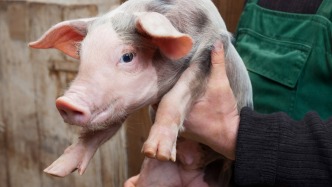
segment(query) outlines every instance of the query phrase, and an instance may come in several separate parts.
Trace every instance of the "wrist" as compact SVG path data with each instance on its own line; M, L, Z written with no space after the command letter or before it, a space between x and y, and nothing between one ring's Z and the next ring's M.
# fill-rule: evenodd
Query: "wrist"
M225 142L225 148L224 148L226 152L225 155L228 158L232 160L235 160L236 145L238 132L240 120L240 117L237 111L236 110L236 114L232 114L234 115L230 117L230 121L228 122L227 123L229 131L227 134L228 135Z
M211 138L210 147L219 153L223 155L229 159L234 160L235 158L235 154L236 144L238 132L239 127L240 119L239 113L237 109L234 109L233 111L227 114L221 115L222 117L218 121L219 133L215 138Z

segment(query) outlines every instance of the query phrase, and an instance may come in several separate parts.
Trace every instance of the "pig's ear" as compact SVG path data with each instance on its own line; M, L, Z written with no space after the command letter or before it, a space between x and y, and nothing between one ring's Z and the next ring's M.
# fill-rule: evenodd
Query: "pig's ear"
M189 35L179 32L165 16L161 14L154 12L150 12L146 13L143 13L138 16L136 23L136 27L139 32L147 35L151 37L154 44L156 44L164 55L174 60L180 59L186 55L191 51L193 44L193 40Z
M88 23L96 19L94 18L89 18L85 19L72 20L61 22L55 25L48 30L41 38L34 42L29 43L29 47L40 49L55 48L74 58L79 59L77 44L83 40L87 33L87 27Z

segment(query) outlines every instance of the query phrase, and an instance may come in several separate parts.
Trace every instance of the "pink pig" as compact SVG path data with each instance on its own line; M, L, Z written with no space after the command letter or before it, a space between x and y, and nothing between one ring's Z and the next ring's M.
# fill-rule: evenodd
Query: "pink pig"
M56 105L65 122L83 127L79 141L67 148L63 154L44 171L50 174L63 177L77 169L82 175L98 147L114 135L128 115L136 110L145 106L159 104L157 110L153 116L154 122L148 138L143 147L143 151L146 156L160 160L176 160L176 145L178 134L194 100L204 93L204 86L210 71L210 56L211 48L217 39L222 40L225 51L227 67L227 73L232 88L238 101L238 107L252 106L251 84L246 70L241 59L231 43L231 38L222 19L213 3L209 0L129 0L114 10L100 17L65 21L57 24L48 30L38 41L30 43L30 47L37 48L56 48L70 56L81 60L78 75L64 95L56 100Z

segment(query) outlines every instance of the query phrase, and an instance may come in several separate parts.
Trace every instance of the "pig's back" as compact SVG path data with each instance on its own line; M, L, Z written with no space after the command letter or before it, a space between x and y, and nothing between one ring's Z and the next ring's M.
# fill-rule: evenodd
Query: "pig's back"
M162 14L166 16L179 31L191 35L195 39L200 38L200 36L211 36L215 32L222 30L227 30L226 26L217 9L214 5L211 0L129 0L123 4L119 7L118 11L129 12L127 13L142 12L157 12Z

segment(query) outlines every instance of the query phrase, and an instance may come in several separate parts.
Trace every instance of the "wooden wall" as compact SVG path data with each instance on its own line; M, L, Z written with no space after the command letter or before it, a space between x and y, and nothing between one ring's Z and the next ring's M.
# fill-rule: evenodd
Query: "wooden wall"
M55 50L35 50L27 48L27 43L37 39L51 26L63 20L94 16L98 14L98 4L71 4L15 1L7 2L1 1L0 7L0 109L0 187L20 187L24 186L35 187L84 187L121 186L127 176L127 170L125 128L123 128L112 141L107 142L95 155L83 177L76 173L64 178L57 178L46 175L41 171L63 153L64 149L75 140L78 128L65 124L58 113L55 106L55 99L62 94L77 72L78 63L72 59Z
M18 1L12 0L0 1L0 142L0 187L19 187L23 186L40 187L83 187L87 186L102 187L106 186L119 187L127 177L138 173L143 156L139 151L148 134L150 124L146 108L141 110L130 116L121 130L114 138L99 149L90 164L84 176L79 176L75 173L65 178L56 178L44 174L42 170L58 157L76 138L78 129L68 125L63 122L55 107L55 99L62 94L76 74L78 65L76 61L55 50L35 50L27 48L27 43L36 39L40 36L51 26L63 20L95 16L107 10L109 6L117 4L119 0L24 0ZM213 1L221 12L230 31L234 31L244 0L237 1L227 0Z
M234 32L236 29L237 23L238 21L243 8L244 2L247 0L212 0L214 4L215 4L223 18L226 24L228 29L230 32ZM126 1L127 0L121 0L122 3Z
M213 0L214 4L215 4L224 20L229 31L233 33L235 32L240 15L243 9L243 7L245 0Z

